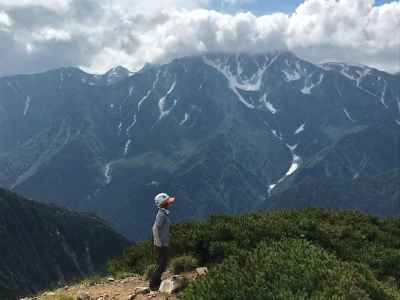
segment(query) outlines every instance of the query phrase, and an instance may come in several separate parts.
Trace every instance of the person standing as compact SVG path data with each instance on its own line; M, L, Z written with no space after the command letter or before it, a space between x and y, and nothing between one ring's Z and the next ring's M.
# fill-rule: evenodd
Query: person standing
M152 230L153 234L154 242L154 250L156 258L156 269L153 273L150 278L150 282L149 286L151 291L157 291L160 286L162 273L166 270L168 259L169 233L169 228L171 223L169 216L170 212L168 209L171 204L175 201L175 197L170 197L168 194L162 193L155 196L155 203L158 208L158 210Z

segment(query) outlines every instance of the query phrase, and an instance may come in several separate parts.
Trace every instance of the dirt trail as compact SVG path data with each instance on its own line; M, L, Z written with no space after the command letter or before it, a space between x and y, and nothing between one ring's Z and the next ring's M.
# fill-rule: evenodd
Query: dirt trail
M91 282L84 282L79 284L68 286L51 291L45 292L38 296L27 299L36 300L70 300L70 298L75 300L78 294L83 293L87 293L90 297L91 300L141 300L147 299L162 300L176 300L177 296L173 294L166 294L158 293L154 296L151 299L148 294L137 294L137 290L141 288L148 288L148 281L144 280L143 276L137 275L131 276L123 279L115 280L112 278L103 278L99 283ZM180 274L190 281L194 281L198 274L194 271L182 274ZM171 276L171 274L167 274L162 277L167 278ZM131 296L136 294L136 298Z

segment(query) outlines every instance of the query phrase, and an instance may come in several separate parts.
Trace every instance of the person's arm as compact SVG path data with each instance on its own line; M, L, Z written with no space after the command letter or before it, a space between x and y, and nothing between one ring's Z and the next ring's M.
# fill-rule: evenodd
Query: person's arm
M155 245L159 247L162 247L161 234L162 227L164 226L165 218L166 217L162 214L157 214L156 220L155 221L153 233L154 237Z

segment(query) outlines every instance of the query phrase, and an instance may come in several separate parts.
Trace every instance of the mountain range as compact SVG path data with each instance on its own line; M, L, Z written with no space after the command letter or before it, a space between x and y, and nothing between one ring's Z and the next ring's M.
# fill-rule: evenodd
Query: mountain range
M197 219L216 213L236 213L262 208L309 206L325 206L324 188L313 198L314 187L339 184L343 191L366 178L385 178L386 174L400 167L400 77L365 66L339 63L312 64L288 52L273 52L265 54L227 54L221 53L181 58L164 65L149 65L134 74L119 66L103 75L92 75L75 68L64 68L36 74L0 78L0 186L17 191L27 197L81 211L93 212L110 221L118 231L133 239L148 238L154 215L154 194L163 191L175 195L174 220ZM346 207L375 211L359 204L359 198L338 198L335 203L346 200ZM395 181L387 201L398 202L400 188ZM400 215L399 207L395 205L393 209L377 210L377 214L388 216ZM376 179L384 185L387 181ZM301 189L302 197L296 196Z
M129 244L123 236L118 234L103 220L93 215L87 215L81 214L56 207L38 203L27 200L0 188L0 299L4 300L13 299L40 291L51 286L68 283L73 280L94 274L104 269L108 260L120 254Z

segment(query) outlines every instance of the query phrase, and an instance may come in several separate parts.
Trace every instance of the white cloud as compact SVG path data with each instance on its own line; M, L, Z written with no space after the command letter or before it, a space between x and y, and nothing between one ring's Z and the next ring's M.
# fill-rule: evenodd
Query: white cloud
M64 64L80 65L91 71L102 72L120 63L136 71L145 63L163 63L180 56L193 55L209 52L265 52L278 49L288 49L301 56L316 63L324 61L345 61L368 64L391 71L400 69L396 63L400 41L400 35L396 33L400 27L400 2L398 1L376 7L373 0L307 0L299 6L293 14L274 14L259 16L249 13L227 14L206 9L214 0L166 0L162 1L136 0L36 0L1 0L0 6L14 23L7 41L14 43L13 47L0 47L0 56L4 51L20 47L25 49L28 42L33 47L29 61L14 59L16 67L21 60L28 71L39 70L44 67L57 67ZM39 18L26 20L31 14L23 14L23 9L27 10L34 4L46 10L48 23L38 22ZM50 63L44 63L46 57L55 57L54 51L65 51L69 55L61 55ZM28 30L21 22L28 22L35 30ZM226 2L239 2L234 0L222 0ZM8 72L13 72L8 62ZM13 68L19 71L23 66ZM17 7L11 3L19 3ZM0 70L4 69L0 62Z
M10 18L6 12L2 11L0 11L0 30L8 30L8 26L9 28L13 23L12 19Z
M71 36L69 32L62 30L58 30L54 28L49 27L45 27L38 31L33 33L33 40L38 41L48 41L52 40L61 41L67 41L71 39Z
M69 5L72 0L1 0L0 5L6 8L24 7L28 7L37 6L46 8L54 10L58 10L62 9L63 10L68 9Z
M240 4L251 3L256 1L254 0L222 0L222 1L233 5Z

